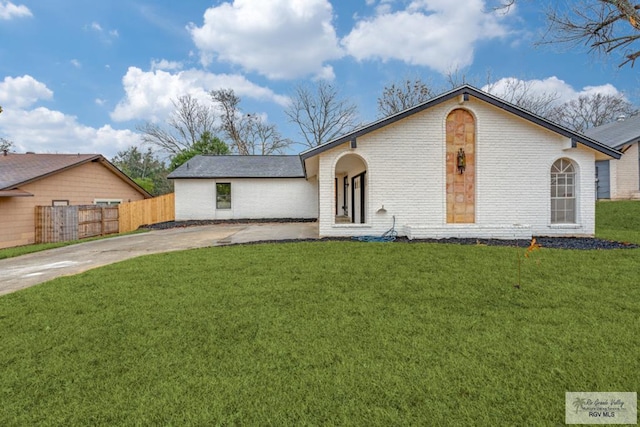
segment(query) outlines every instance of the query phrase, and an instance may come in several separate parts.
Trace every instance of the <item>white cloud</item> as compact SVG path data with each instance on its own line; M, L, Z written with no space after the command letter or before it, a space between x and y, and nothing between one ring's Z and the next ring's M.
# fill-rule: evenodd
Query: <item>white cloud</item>
M508 77L502 78L491 84L491 87L486 85L481 89L486 91L490 88L490 93L500 97L504 96L505 91L526 87L531 95L556 94L558 98L555 103L559 104L573 100L584 95L590 95L598 93L605 95L617 95L621 93L613 85L609 83L597 86L587 86L577 91L573 86L554 76L543 79L538 79L524 80L513 77Z
M18 77L6 77L0 84L0 98L4 110L0 117L0 135L15 143L15 148L17 152L33 151L41 153L66 153L71 152L98 153L111 157L128 146L141 143L138 134L130 130L117 130L108 125L96 128L80 124L76 117L43 107L32 108L37 101L53 99L53 92L44 84L28 75ZM98 98L95 103L100 103Z
M80 61L76 59L72 59L70 62L73 66L77 68L81 68L82 66L81 62Z
M119 38L119 33L117 29L105 30L103 26L99 23L94 21L89 25L85 26L85 30L90 30L100 35L101 40L106 43L110 43L114 39Z
M118 151L126 149L129 145L140 145L139 134L128 130L117 130L108 125L95 128L79 124L76 117L42 107L31 110L17 110L5 111L0 118L0 132L8 139L14 142L16 151L21 152L32 151L40 153L97 153L102 154L109 158L114 156Z
M233 89L238 96L274 102L282 106L287 105L290 100L286 97L275 93L269 89L254 84L241 75L215 74L193 69L178 72L174 74L162 70L144 71L136 67L130 67L122 80L126 95L118 104L111 114L111 118L116 121L141 120L162 121L173 109L172 101L188 93L203 102L211 101L208 92L215 89L228 88Z
M49 100L53 98L53 92L42 83L38 81L28 74L20 77L5 77L4 81L0 82L0 101L1 99L5 110L13 108L25 108L31 106L40 100Z
M25 17L29 17L33 16L32 13L27 6L23 5L16 5L9 1L0 1L0 19L5 20L9 20L14 18Z
M103 106L108 102L105 100L100 98L96 98L94 102L96 102L94 103L99 106Z
M165 59L157 60L151 60L151 71L159 70L172 71L181 70L183 67L183 63L176 61L170 61Z
M344 54L339 46L333 23L333 9L331 3L327 0L234 0L233 3L225 2L218 6L207 9L204 15L204 24L200 27L190 23L188 28L196 45L200 51L201 62L206 66L215 59L242 66L247 71L257 72L272 79L286 79L319 74L328 75L326 61L342 58Z
M484 0L466 0L462 6L460 1L442 0L414 0L403 10L393 11L390 4L383 2L376 7L376 15L372 18L360 20L350 34L342 39L342 43L350 55L359 60L399 60L414 65L427 66L441 73L473 64L475 45L481 41L504 37L509 32L502 21L506 16L488 12Z

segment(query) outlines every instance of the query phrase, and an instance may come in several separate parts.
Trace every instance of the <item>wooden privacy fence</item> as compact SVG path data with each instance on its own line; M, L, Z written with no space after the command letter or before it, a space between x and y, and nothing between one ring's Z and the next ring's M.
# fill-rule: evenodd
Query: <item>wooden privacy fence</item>
M62 242L110 234L118 233L118 206L111 206L81 205L83 206L36 206L35 219L35 243L49 243Z
M114 206L85 205L77 206L35 206L35 243L51 243L68 241L103 235L133 231L143 225L152 224L175 220L174 193L163 196Z
M132 202L119 205L119 223L120 233L136 230L142 225L146 225L175 220L175 209L174 202L175 198L174 193L164 195L149 199Z

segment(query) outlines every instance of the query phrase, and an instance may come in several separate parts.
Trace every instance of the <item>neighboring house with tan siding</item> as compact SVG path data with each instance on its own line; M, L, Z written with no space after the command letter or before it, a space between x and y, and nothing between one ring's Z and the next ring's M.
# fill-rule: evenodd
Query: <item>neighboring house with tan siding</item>
M101 155L95 154L32 154L0 153L0 248L32 244L35 240L35 206L110 204L116 204L139 200L152 197L148 193Z
M619 160L601 160L596 162L597 190L597 199L640 199L640 114L625 118L590 129L585 132L586 135L623 153Z

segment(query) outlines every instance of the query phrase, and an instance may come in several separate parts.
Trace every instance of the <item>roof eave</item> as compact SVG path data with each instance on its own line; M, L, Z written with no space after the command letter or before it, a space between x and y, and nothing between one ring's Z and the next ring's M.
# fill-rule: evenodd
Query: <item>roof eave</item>
M171 180L180 179L241 179L296 179L300 178L304 179L306 175L284 176L234 176L224 175L222 176L172 176L174 177L168 176L167 179L173 179Z
M33 194L17 188L16 188L14 189L6 189L0 190L0 197L32 197L35 195Z

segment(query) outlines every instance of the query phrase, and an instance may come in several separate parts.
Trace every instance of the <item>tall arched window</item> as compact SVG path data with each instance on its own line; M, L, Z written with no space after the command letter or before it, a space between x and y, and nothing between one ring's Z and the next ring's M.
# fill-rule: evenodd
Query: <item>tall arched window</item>
M556 161L551 168L551 223L575 223L576 219L576 203L575 168L571 161L563 158Z

